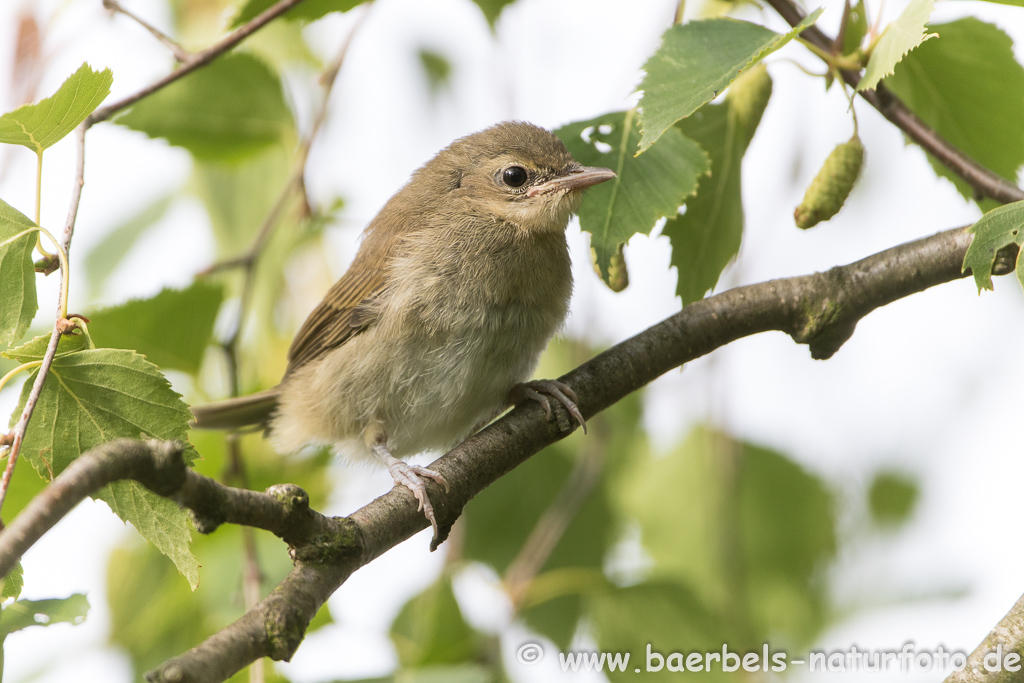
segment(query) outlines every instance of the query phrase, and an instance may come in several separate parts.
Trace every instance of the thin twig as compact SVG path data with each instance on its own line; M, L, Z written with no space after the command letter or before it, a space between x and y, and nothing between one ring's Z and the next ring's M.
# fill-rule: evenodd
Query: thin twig
M876 89L857 91L859 95L872 105L887 119L899 128L918 144L971 186L978 197L989 197L1004 203L1014 202L1024 199L1024 190L998 175L953 145L917 116L895 95L880 82ZM806 16L791 0L768 0L769 4L792 26L797 26ZM800 34L803 39L825 53L830 53L835 42L816 26L810 26ZM841 73L845 82L855 89L860 82L861 72L844 69Z
M369 14L372 3L364 3L365 9L351 29L334 60L330 63L321 76L322 92L322 99L310 126L310 130L298 147L292 173L278 198L261 225L256 237L248 250L243 254L212 264L197 275L201 277L239 267L250 270L261 255L273 233L281 213L286 206L292 192L304 188L305 168L311 148L326 119L331 92L355 36Z
M153 35L157 40L170 49L176 60L183 63L192 58L192 53L187 50L174 40L154 26L125 8L116 0L103 0L104 7L116 13L120 13L133 20Z
M61 245L65 254L70 257L70 248L79 209L82 191L84 186L85 144L86 127L83 123L77 127L75 133L77 155L76 156L75 177L69 209L63 233Z
M604 442L600 434L594 434L554 501L545 511L534 527L515 559L511 562L505 574L504 583L516 613L521 610L534 578L543 567L570 524L598 482L603 468Z
M304 0L280 0L280 1L234 31L217 43L203 50L189 55L180 66L164 77L135 93L93 112L85 121L86 128L109 118L114 114L165 87L212 61L235 46L268 23L297 5Z
M242 266L245 270L240 303L234 326L222 345L228 357L233 395L237 395L239 390L237 371L237 346L243 330L255 281L257 262L262 255L292 198L293 193L303 189L306 164L313 144L326 119L331 93L352 41L369 13L369 4L350 31L335 58L322 75L322 99L307 134L298 148L291 175L261 225L253 244L245 254L222 263L212 265L199 275L216 272L232 266Z
M8 454L8 461L0 481L0 510L4 503L12 475L17 462L29 422L42 391L43 384L56 353L61 334L62 327L61 323L63 319L59 318L53 329L42 363L37 373L28 398L18 421L5 440L10 441L10 448Z

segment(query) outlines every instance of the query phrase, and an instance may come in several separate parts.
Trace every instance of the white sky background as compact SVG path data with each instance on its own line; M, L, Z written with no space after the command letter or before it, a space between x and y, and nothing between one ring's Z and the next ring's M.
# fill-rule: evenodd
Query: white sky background
M978 298L970 281L944 285L872 313L833 359L819 363L782 333L744 339L657 381L647 395L646 422L660 448L673 444L695 423L710 418L743 438L777 448L828 479L855 512L871 474L884 465L903 469L921 478L924 496L913 523L897 535L848 544L834 571L840 604L870 602L879 608L857 614L828 633L819 647L899 649L904 643L970 651L1024 591L1024 548L1016 528L1023 471L1017 434L1023 368L1016 360L1024 327L1024 300L1013 278L1000 278L994 292ZM505 10L494 37L470 0L379 0L354 43L333 95L333 116L311 155L307 181L314 201L341 195L347 201L341 224L330 233L338 275L353 256L359 230L414 169L452 139L504 119L521 118L551 127L629 106L641 66L672 19L671 0L520 0ZM845 210L832 222L803 233L792 224L792 210L826 154L852 131L837 89L827 93L783 58L793 58L820 72L819 62L795 44L769 59L775 93L745 162L744 187L747 222L741 259L723 278L727 286L827 269L917 237L973 221L978 212L932 173L922 153L862 101L857 107L867 156L866 171ZM94 608L83 626L28 629L6 640L7 680L108 681L128 680L128 668L119 652L107 647L104 554L132 534L102 504L85 503L25 556L26 598L46 598L86 591ZM385 631L403 601L433 580L443 557L427 552L427 536L420 534L355 575L329 602L337 624L310 636L285 672L299 683L385 674L396 661ZM75 262L105 230L188 179L188 154L107 123L89 132L86 182L72 254L72 310L85 303ZM593 277L585 238L574 224L568 230L578 279L567 334L604 346L621 340L678 311L667 239L637 237L626 250L632 285L615 295ZM134 91L166 72L171 58L148 34L122 16L111 20L96 2L37 2L48 9L65 4L47 34L48 69L39 96L48 95L84 61L114 70L113 99ZM183 205L140 245L104 296L109 303L183 284L212 258L203 212ZM45 153L43 224L54 230L63 224L70 194L74 151L70 138ZM505 606L484 572L468 572L457 584L468 617L493 628L505 626ZM1024 10L986 3L942 2L932 19L943 22L970 12L998 24L1018 40L1024 37ZM19 147L7 153L15 164L0 182L0 198L31 214L35 158ZM331 514L348 513L390 487L386 472L350 472ZM454 65L451 91L430 101L415 52L421 45L446 54ZM16 11L28 1L6 0L0 4L0 93L7 93ZM331 17L306 30L325 58L332 54L353 18ZM560 680L551 658L534 668L509 667L516 681ZM40 289L41 321L52 318L56 287L51 277ZM937 675L858 674L842 680L939 680ZM125 3L160 26L168 20L153 2ZM968 597L950 601L907 600L961 587ZM841 4L830 1L820 25L834 34ZM746 16L782 31L779 17L748 8ZM15 391L0 393L0 414L11 412ZM510 654L525 635L516 630L505 639ZM896 16L904 5L887 1L886 17ZM854 534L855 513L845 523Z

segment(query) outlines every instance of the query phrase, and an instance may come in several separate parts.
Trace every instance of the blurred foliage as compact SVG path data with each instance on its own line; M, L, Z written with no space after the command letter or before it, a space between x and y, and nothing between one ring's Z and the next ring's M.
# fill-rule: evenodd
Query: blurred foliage
M427 48L420 48L417 53L430 93L435 96L448 87L451 78L452 64L444 54Z
M916 479L904 473L888 471L877 472L871 483L868 494L869 509L874 522L880 526L893 527L907 523L915 510L920 497L920 487Z

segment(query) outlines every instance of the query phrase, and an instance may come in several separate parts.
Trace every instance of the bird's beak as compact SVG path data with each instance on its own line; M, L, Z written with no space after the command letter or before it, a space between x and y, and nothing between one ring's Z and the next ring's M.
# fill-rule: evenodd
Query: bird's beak
M580 167L566 175L558 177L531 188L526 193L527 197L532 197L556 191L565 190L583 189L617 177L616 173L609 169L601 167Z

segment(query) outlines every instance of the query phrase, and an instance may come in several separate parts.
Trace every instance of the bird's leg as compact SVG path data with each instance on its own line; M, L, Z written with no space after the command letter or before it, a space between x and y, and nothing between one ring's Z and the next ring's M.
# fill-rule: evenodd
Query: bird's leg
M438 528L432 505L429 500L423 478L428 478L443 486L447 493L449 485L443 476L438 472L416 465L410 465L392 456L386 444L386 436L382 433L378 433L370 445L372 453L384 463L396 484L403 485L412 492L419 504L418 510L423 512L433 529L434 537L438 538Z
M580 425L586 434L587 428L584 418L576 404L578 399L573 390L565 384L556 380L533 380L514 385L510 393L510 402L515 405L529 399L536 401L544 407L548 420L553 416L548 396L553 397L566 408L569 413Z

